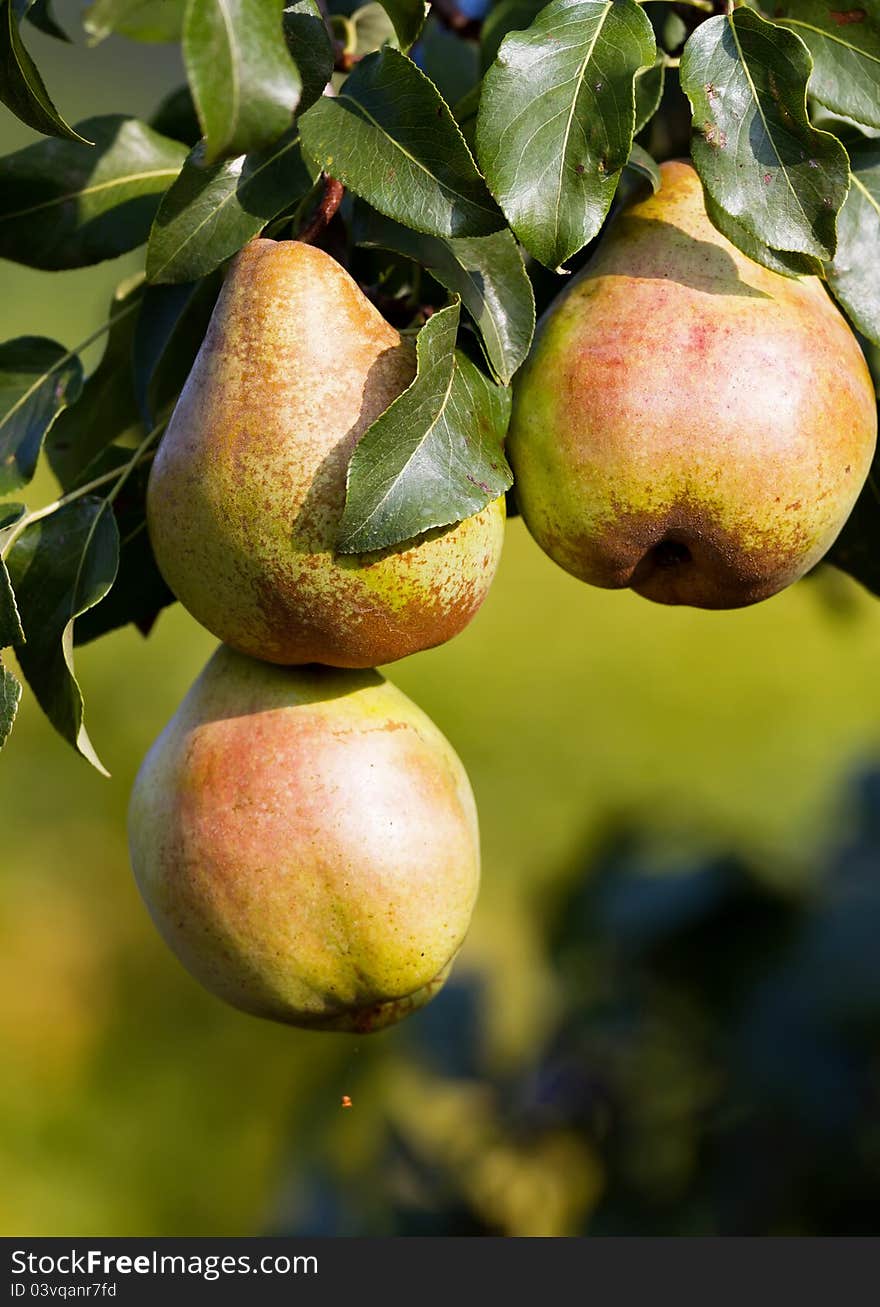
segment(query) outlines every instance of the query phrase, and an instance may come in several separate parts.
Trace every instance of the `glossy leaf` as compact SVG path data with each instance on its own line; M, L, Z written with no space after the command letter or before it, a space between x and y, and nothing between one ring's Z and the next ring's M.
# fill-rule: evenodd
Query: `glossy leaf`
M0 749L5 745L13 726L21 696L22 690L21 686L14 674L0 662Z
M39 71L24 45L19 28L19 18L25 6L12 0L0 0L0 100L25 124L42 133L75 141L87 141L59 113L48 93Z
M333 72L334 54L331 40L316 0L299 0L283 9L283 30L288 49L299 71L302 85L297 112L302 113L320 97Z
M210 163L265 149L290 128L302 87L299 73L289 53L282 28L283 0L189 0L183 32L183 52L189 81L205 138L205 162Z
M58 343L42 337L21 337L0 345L0 496L27 484L33 477L45 436L64 408L77 400L82 386L82 367L79 359Z
M20 521L25 511L24 504L7 504L0 506L0 650L21 643L24 639L24 633L21 627L20 618L10 579L3 559L5 543L9 536L9 531Z
M364 433L349 464L346 502L336 547L343 553L367 552L399 544L432 528L450 525L478 512L512 485L512 476L501 449L510 409L510 392L491 384L465 356L455 351L460 306L456 304L432 316L417 337L418 370L414 382Z
M182 34L186 0L93 0L83 15L83 25L93 45L113 34L146 43L179 41Z
M202 146L198 145L188 158L180 176L164 198L155 219L147 248L147 276L152 283L193 282L213 271L252 238L273 218L307 194L314 178L303 160L296 128L289 133L264 151L205 167Z
M633 144L626 167L648 181L655 194L661 188L662 179L659 167L650 154L637 144Z
M458 295L478 328L490 366L501 381L507 383L524 360L531 342L535 320L534 296L519 250L511 233L504 231L483 237L444 240L414 232L371 210L364 210L360 215L355 237L359 244L391 250L414 260L429 271L445 288Z
M831 290L857 328L875 344L880 345L880 142L851 151L851 183L849 192L838 222L838 246L834 260L826 266L826 274Z
M659 59L654 65L639 73L635 80L635 123L634 132L636 136L647 125L659 107L663 93L665 78L665 65Z
M304 148L319 166L383 214L416 230L441 237L486 235L503 227L503 218L489 194L449 108L426 76L400 52L387 48L360 61L337 97L323 97L299 120Z
M508 34L485 78L477 124L477 153L491 189L513 229L528 251L550 269L561 265L596 235L606 216L631 148L635 121L634 80L639 69L654 65L657 44L645 12L632 0L552 0L526 32Z
M53 0L29 0L28 6L25 12L25 16L32 25L45 34L66 43L70 43L70 38L55 17L53 7Z
M161 196L179 172L187 151L179 142L167 139L136 119L114 115L87 119L81 126L96 140L95 148L69 141L45 140L0 159L0 255L31 267L54 270L82 267L117 256L145 242Z
M194 283L151 285L146 288L140 308L132 344L132 359L134 394L137 407L146 425L152 427L177 395L185 382L205 334L222 280L219 275Z
M149 121L149 126L162 135L183 143L191 149L201 140L201 129L190 89L185 84L171 92L162 100Z
M823 275L823 263L813 256L774 249L766 245L751 234L745 227L722 208L708 195L704 193L707 214L716 228L742 252L757 263L784 276Z
M745 7L728 16L711 18L696 29L685 46L680 67L681 82L695 112L691 154L705 187L714 202L764 245L824 259L832 257L836 246L836 217L846 196L849 175L846 152L834 136L810 126L806 112L806 89L813 64L805 45L790 31L766 21Z
M498 4L492 6L483 23L480 35L480 58L482 72L487 71L496 58L502 41L510 31L522 31L528 28L546 4L546 0L501 0Z
M99 601L113 584L118 562L119 541L114 517L103 500L83 497L28 527L13 545L7 560L26 638L16 651L21 669L44 712L60 734L103 774L107 774L91 743L83 721L83 698L73 670L73 628L75 619Z
M402 50L408 50L416 40L425 21L426 8L424 0L382 0L382 5L391 20Z
M880 128L880 6L876 0L861 0L858 5L834 5L828 0L788 0L772 7L773 20L788 27L802 39L812 55L814 67L809 84L809 94L832 111L871 127Z

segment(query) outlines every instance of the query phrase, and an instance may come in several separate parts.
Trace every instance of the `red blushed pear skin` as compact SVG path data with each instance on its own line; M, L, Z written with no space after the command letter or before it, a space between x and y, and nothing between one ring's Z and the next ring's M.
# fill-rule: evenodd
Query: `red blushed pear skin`
M858 343L817 278L788 279L751 262L716 230L706 215L701 183L689 163L664 163L661 190L623 210L585 271L552 304L540 324L532 354L517 383L508 446L522 515L538 544L566 571L599 587L630 588L656 602L731 609L765 599L800 577L822 558L842 528L866 478L876 444L877 422L874 390Z
M415 374L415 350L382 317L347 273L327 253L299 242L256 239L231 264L204 341L157 453L148 483L147 520L155 555L166 582L190 613L220 639L240 651L279 664L322 663L342 667L372 667L442 643L462 631L484 600L499 560L504 530L504 500L449 528L433 530L401 546L357 556L335 554L350 458L365 429L408 387Z
M130 852L136 880L158 930L185 967L210 991L246 1012L302 1027L363 1033L388 1026L425 1004L441 987L467 930L480 881L477 814L467 774L452 748L429 718L376 671L283 667L252 660L221 645L149 752L135 782L129 810Z

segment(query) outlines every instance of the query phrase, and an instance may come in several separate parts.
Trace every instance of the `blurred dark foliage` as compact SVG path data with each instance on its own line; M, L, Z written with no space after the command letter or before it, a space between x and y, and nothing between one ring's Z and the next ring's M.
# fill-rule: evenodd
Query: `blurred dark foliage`
M860 776L849 797L841 846L821 853L796 892L784 892L760 869L728 856L664 856L629 833L612 837L599 857L570 877L570 889L547 917L546 947L561 1003L531 1064L501 1074L489 1064L483 1029L485 996L479 980L461 975L406 1028L394 1075L410 1087L390 1101L375 1154L358 1171L321 1157L296 1159L294 1192L278 1213L278 1228L297 1234L646 1234L650 1235L877 1234L880 1217L880 768Z

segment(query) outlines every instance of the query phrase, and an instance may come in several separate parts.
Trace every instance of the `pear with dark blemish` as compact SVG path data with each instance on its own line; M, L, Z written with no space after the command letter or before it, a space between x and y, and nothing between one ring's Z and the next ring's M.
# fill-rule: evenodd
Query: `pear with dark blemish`
M129 813L130 854L138 885L161 935L183 964L207 989L246 1012L307 1028L364 1032L385 1027L425 1004L440 988L466 933L478 887L479 855L476 810L467 774L452 748L429 718L376 671L280 667L249 659L221 645L149 753L135 782Z
M622 210L592 261L548 309L539 328L531 355L517 382L508 445L521 511L531 533L551 558L576 577L605 588L629 587L656 602L731 609L762 600L795 581L822 558L844 525L866 478L876 443L876 406L870 376L856 339L817 278L786 278L752 262L721 235L707 218L701 184L690 164L664 163L661 189Z
M318 662L343 667L366 667L389 662L448 640L468 623L484 600L499 560L504 528L503 498L458 525L432 531L399 547L358 556L334 554L351 454L364 431L414 379L415 350L385 321L345 270L326 253L300 242L257 239L232 262L205 338L157 454L148 485L147 513L150 536L160 569L176 597L212 633L243 653L281 664Z

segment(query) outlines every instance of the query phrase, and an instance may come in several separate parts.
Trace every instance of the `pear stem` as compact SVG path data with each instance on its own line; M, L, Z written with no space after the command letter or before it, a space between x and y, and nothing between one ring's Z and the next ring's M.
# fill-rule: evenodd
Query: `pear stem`
M344 187L340 182L324 173L323 181L324 187L322 197L314 214L311 219L301 231L297 239L302 243L311 244L325 229L339 208L344 194Z

